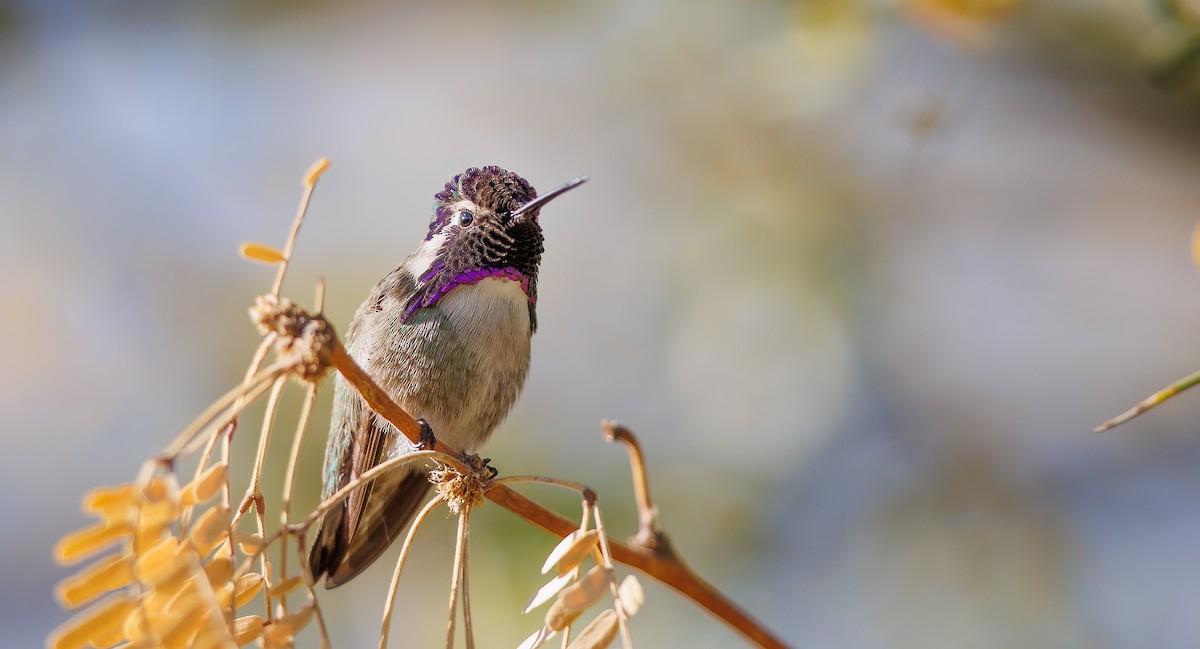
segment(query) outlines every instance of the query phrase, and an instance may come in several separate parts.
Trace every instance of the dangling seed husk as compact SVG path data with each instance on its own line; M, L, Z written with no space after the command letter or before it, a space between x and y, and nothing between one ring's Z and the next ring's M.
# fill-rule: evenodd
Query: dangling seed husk
M304 584L303 579L301 575L296 575L274 585L268 590L268 594L273 598L281 597L289 594Z
M257 595L263 584L263 576L259 573L252 572L241 575L236 581L234 588L236 595L234 599L235 608L240 608L250 601ZM225 584L218 592L217 598L221 608L228 608L230 604L230 584Z
M119 628L134 608L136 599L128 593L121 593L106 599L89 609L72 618L58 627L51 635L50 647L54 649L82 649L90 644L91 639L95 637L106 637L113 626Z
M202 556L207 555L217 545L227 537L232 516L230 510L222 506L216 506L204 512L194 526L189 538L197 553Z
M580 564L591 552L598 542L598 534L593 528L584 532L576 531L569 534L555 547L547 558L541 571L544 575L553 567L557 567L558 574L565 574Z
M166 537L149 549L141 553L135 564L135 573L140 581L151 584L156 584L173 575L177 568L180 546L179 540L174 537Z
M207 563L204 568L205 573L211 585L215 590L228 583L232 574L233 566L232 560L227 556L218 556Z
M644 591L638 579L633 575L627 575L618 588L617 600L621 611L627 619L635 615L643 604L645 599Z
M610 574L608 570L602 566L597 565L592 568L581 580L562 592L561 598L566 606L574 609L585 610L597 601L606 591L609 584Z
M546 627L558 632L574 622L584 610L567 606L561 597L548 609L544 619Z
M130 585L134 580L133 562L131 554L111 556L100 560L76 574L61 581L56 588L56 597L63 608L72 609L77 608L103 594Z
M553 630L548 627L543 626L536 631L519 645L517 649L537 649L546 643L550 639L557 634L557 631Z
M276 248L257 242L247 242L242 244L240 252L245 258L269 264L275 264L284 261L284 256L282 252Z
M108 517L113 514L127 511L134 506L135 487L131 484L124 484L115 486L95 488L86 493L82 502L83 512Z
M549 582L541 587L524 605L522 612L524 614L548 601L569 584L574 577L576 573L573 571L566 574L557 576Z
M56 543L54 551L55 558L58 563L64 565L70 565L96 554L105 549L117 540L131 535L132 530L128 525L116 524L101 521L93 525L72 532L65 536Z
M197 504L208 500L217 494L225 483L228 473L228 463L220 463L210 467L192 482L185 486L180 497L181 502L186 505Z
M262 535L256 534L236 533L235 538L241 551L247 555L252 555L260 551L263 547L264 539Z
M603 649L609 646L617 634L619 627L617 613L612 609L607 609L595 618L570 644L568 649Z
M255 640L264 633L265 620L262 616L256 615L250 615L235 619L232 626L234 639L238 646L242 646Z

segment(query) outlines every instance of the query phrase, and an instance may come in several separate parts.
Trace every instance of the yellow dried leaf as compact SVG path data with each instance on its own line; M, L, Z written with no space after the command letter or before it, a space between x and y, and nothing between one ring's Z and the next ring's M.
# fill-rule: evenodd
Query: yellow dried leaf
M301 575L296 575L274 585L268 590L268 594L273 598L281 597L287 595L305 584Z
M119 628L134 608L136 599L128 593L121 593L104 600L82 613L72 618L58 627L51 635L48 645L54 649L81 649L87 646L93 638L102 638L110 636L112 627Z
M228 630L222 628L204 631L197 635L196 639L192 646L192 649L236 649L238 645L235 640L230 634Z
M240 251L241 255L245 258L269 264L274 264L282 262L286 259L282 252L276 248L257 242L247 242L242 244Z
M56 588L56 596L61 606L68 609L73 609L105 593L131 584L134 580L133 564L131 554L111 556L100 560L76 574L61 581Z
M150 613L143 608L142 610L136 610L126 617L123 630L126 638L135 645L139 644L147 638L147 623Z
M252 555L257 553L263 548L264 539L261 534L235 533L235 538L239 548L245 555Z
M210 467L197 478L183 488L180 499L183 504L188 505L204 502L215 496L226 482L228 474L228 463L220 463Z
M174 479L166 476L155 476L148 481L142 490L142 494L145 501L149 503L154 503L175 500Z
M315 610L313 606L310 604L303 607L296 612L276 620L274 625L275 627L288 629L293 636L300 631L311 621Z
M598 535L596 530L592 529L582 533L578 530L569 534L558 543L547 558L541 570L544 575L553 567L557 567L559 574L564 574L579 565L598 543Z
M130 483L109 487L100 487L92 489L84 495L82 506L84 512L109 517L114 513L123 512L134 506L135 487Z
M595 618L569 645L569 649L603 649L609 646L617 634L619 627L617 613L612 609L607 609Z
M191 599L185 608L178 611L177 618L171 626L160 635L163 646L167 649L173 649L177 648L184 649L191 646L191 641L204 626L208 619L203 602L197 599Z
M232 574L233 566L232 560L227 556L218 556L210 561L205 565L204 570L210 584L214 589L218 589L229 582Z
M294 633L288 628L273 624L266 629L260 640L260 645L265 649L286 649L292 647L294 643Z
M140 581L151 584L156 584L173 575L178 567L178 560L180 556L180 543L176 537L166 537L150 548L141 553L135 565L135 573Z
M563 591L561 598L566 606L582 611L587 609L599 599L606 591L609 584L610 574L608 570L602 566L594 566L580 581Z
M617 601L621 611L627 619L635 615L638 611L645 600L645 594L639 580L633 575L627 575L618 588Z
M328 158L321 158L310 167L305 176L305 184L310 186L315 184L319 178L327 169L330 166L331 162Z
M1191 253L1193 264L1198 268L1200 268L1200 223L1199 221L1193 229L1191 239Z
M250 601L257 595L263 584L263 576L259 573L251 573L240 576L234 584L233 590L236 594L234 601L235 608L240 608ZM218 592L218 601L222 609L230 606L230 584L225 584Z
M546 602L553 597L571 582L575 575L574 571L565 574L557 576L549 582L541 587L524 605L522 612L524 614Z
M558 632L574 622L583 611L583 609L574 608L566 605L561 597L548 609L544 619L546 627Z
M232 516L231 511L223 506L217 506L205 511L196 522L189 536L191 543L198 553L203 556L209 554L213 548L219 544L227 537Z
M131 529L128 525L112 524L102 521L91 526L80 529L70 533L59 540L54 549L55 560L59 563L65 565L72 564L89 557L104 549L120 538L131 535Z
M517 649L537 649L546 643L550 639L557 634L557 631L553 630L548 627L543 626L519 645Z
M164 501L154 502L143 504L138 511L138 531L152 534L162 529L175 520L179 512L179 506L174 502L165 499Z
M243 646L255 640L264 633L265 620L262 616L256 615L250 615L238 618L232 623L233 635L235 641L238 646Z

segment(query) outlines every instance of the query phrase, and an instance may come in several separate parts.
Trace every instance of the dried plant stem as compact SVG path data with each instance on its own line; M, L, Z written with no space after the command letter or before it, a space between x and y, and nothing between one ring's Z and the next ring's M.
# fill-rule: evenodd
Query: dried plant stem
M599 503L593 505L593 517L597 531L602 558L602 564L607 571L609 586L614 602L619 600L613 566L611 550L606 532L604 528ZM622 639L622 645L624 649L632 649L633 645L627 622L626 616L619 606L616 609L618 623Z
M470 545L470 520L471 508L468 504L460 515L463 530L462 534L461 569L461 582L464 628L466 644L466 649L475 649L475 645L473 633L473 625L470 606L469 571Z
M634 549L610 539L609 544L613 560L640 570L647 575L672 588L727 624L750 641L765 649L787 649L787 645L746 612L697 575L676 555L663 556L641 549ZM537 504L508 487L501 485L487 491L486 498L557 536L563 537L578 529L577 524Z
M455 459L438 451L415 451L388 460L379 464L348 483L342 488L320 504L299 526L303 529L307 529L326 513L346 499L351 492L377 477L402 465L422 459L436 459L446 464Z
M386 649L389 633L395 598L398 591L400 577L417 531L431 512L444 500L439 494L429 501L416 516L406 536L393 574L388 597L385 604L380 639L379 649Z
M1095 427L1092 432L1102 432L1124 423L1138 416L1180 393L1200 383L1200 372L1196 372L1173 383L1140 402L1125 412Z
M294 484L295 472L305 431L307 427L317 390L317 383L308 383L300 414L296 427L285 473L283 491L281 501L281 525L285 530L290 523L290 508ZM288 569L288 543L284 542L280 550L280 581L286 581ZM280 597L280 605L284 615L288 612L286 595ZM303 552L299 552L299 556L303 556Z
M584 495L586 503L595 499L595 492L589 486L576 482L543 476L531 475L518 475L494 479L491 484L493 486L517 483L538 483L549 484L562 487L576 491Z
M163 455L164 461L171 462L176 461L196 436L200 433L219 415L240 399L253 402L278 377L288 370L289 363L280 360L258 373L253 379L236 387L220 397L185 429L167 448Z
M470 511L468 506L459 514L458 527L450 592L449 617L447 631L447 649L453 649L457 614L457 597L461 586L460 581L462 569L462 559L466 539L467 519Z
M284 278L294 251L296 241L318 179L329 165L329 160L323 158L314 163L306 175L305 182L305 189L288 237L283 253L283 262L279 264L279 268L270 294L279 296Z
M635 498L639 516L639 531L632 540L633 544L647 550L661 555L675 552L669 539L663 532L658 521L658 510L652 503L643 451L635 435L621 423L610 420L605 420L600 423L605 436L610 442L621 442L626 448L629 455Z

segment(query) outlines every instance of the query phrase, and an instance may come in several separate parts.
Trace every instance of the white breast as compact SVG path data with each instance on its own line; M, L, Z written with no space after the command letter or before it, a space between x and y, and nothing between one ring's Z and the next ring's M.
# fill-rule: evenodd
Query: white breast
M456 287L439 301L437 307L456 329L460 341L472 358L468 394L461 410L449 415L448 427L464 448L470 452L485 440L515 402L527 374L530 360L530 320L527 297L517 282L506 278L490 277L475 284Z

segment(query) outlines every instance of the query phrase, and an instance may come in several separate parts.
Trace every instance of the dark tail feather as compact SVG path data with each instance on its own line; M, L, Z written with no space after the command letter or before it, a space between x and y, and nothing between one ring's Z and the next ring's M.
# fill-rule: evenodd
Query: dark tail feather
M318 580L322 574L328 575L325 581L326 588L335 588L351 580L377 560L404 530L424 503L431 487L426 471L420 470L399 475L394 478L381 476L371 484L370 497L364 504L361 517L354 527L353 534L344 541L347 522L344 516L338 516L335 522L325 521L311 550L309 563L314 579Z
M313 579L313 583L319 583L322 577L333 572L338 566L345 552L346 545L344 531L342 525L345 509L344 505L335 508L324 516L318 527L317 535L310 549L308 560L308 567Z

